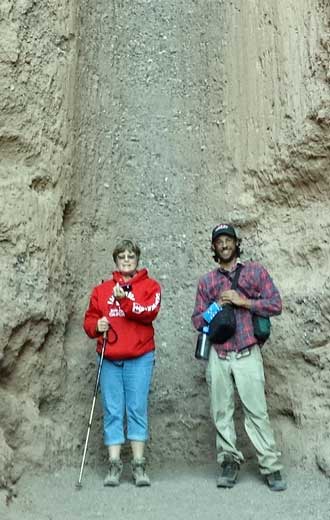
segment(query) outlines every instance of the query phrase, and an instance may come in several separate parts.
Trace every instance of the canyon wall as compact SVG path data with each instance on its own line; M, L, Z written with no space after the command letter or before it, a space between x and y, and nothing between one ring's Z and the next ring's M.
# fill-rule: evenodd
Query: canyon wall
M296 460L316 462L322 470L329 473L329 377L328 372L329 352L330 282L328 269L330 220L328 216L329 199L330 131L329 2L305 0L298 5L294 2L258 3L258 11L252 2L236 3L237 10L227 6L226 25L226 40L224 46L224 66L226 73L223 119L225 142L224 156L233 172L233 183L229 183L229 200L237 200L237 207L232 209L232 219L241 224L242 234L248 238L246 250L268 266L282 293L284 302L283 316L274 320L272 340L264 350L268 396L270 409L283 451Z
M1 197L0 230L1 303L0 338L0 484L5 485L9 479L16 480L27 465L46 467L52 460L53 453L61 451L62 425L53 423L52 409L61 397L67 362L64 347L65 328L70 310L69 294L71 282L67 278L65 247L65 227L66 215L70 207L73 170L73 147L74 79L77 54L75 43L76 19L69 1L47 1L41 5L31 0L8 1L0 3L0 83L1 87L0 110L0 177Z
M0 219L0 264L2 268L0 364L0 472L2 485L17 480L27 466L50 468L58 464L79 464L86 431L96 373L95 344L82 333L82 319L92 287L110 275L113 266L111 253L119 237L134 237L142 247L142 262L163 287L162 310L156 322L157 358L150 402L151 434L148 456L155 461L173 460L200 461L214 460L214 432L211 424L203 364L193 360L196 337L190 322L198 276L214 267L210 249L211 227L222 221L232 221L243 239L244 257L260 260L270 271L284 298L284 313L273 320L272 335L264 349L268 404L279 445L289 463L318 464L322 470L329 473L329 309L330 305L329 254L329 177L330 133L329 8L326 0L272 1L173 0L99 1L94 5L84 0L77 6L65 0L47 1L41 7L32 1L5 1L0 9L0 28L5 37L0 45L1 96L0 133L2 208ZM87 463L104 462L100 404L97 403ZM238 436L248 458L254 453L244 435L238 403Z

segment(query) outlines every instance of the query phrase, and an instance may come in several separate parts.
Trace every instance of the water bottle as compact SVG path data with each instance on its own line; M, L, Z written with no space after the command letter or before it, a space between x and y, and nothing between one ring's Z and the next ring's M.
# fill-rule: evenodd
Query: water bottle
M210 351L211 343L209 339L207 334L208 330L208 327L204 327L202 332L198 335L195 353L195 358L197 359L204 360L208 360Z

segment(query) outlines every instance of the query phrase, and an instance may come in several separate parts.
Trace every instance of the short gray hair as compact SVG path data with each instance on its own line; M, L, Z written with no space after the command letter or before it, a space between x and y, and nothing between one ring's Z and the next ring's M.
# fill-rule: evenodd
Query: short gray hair
M112 254L114 262L116 263L117 262L117 258L119 254L127 250L127 251L135 253L138 262L140 257L141 252L140 248L137 244L137 243L129 239L123 239L116 245L114 249Z

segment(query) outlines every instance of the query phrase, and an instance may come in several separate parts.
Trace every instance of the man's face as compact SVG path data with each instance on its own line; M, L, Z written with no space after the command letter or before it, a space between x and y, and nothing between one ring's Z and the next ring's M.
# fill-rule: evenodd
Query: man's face
M213 243L213 249L217 256L219 260L223 263L229 263L236 257L236 253L237 241L236 239L227 235L220 235Z
M116 265L119 271L125 276L133 276L137 268L138 261L135 253L131 251L126 250L123 252L119 253L116 259Z

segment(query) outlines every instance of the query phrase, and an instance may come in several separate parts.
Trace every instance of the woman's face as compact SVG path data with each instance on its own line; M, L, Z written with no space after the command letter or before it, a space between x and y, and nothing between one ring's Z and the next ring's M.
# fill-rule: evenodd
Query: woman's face
M135 253L131 251L125 250L117 255L116 262L117 269L118 269L120 273L124 276L130 277L134 275L136 271L138 262L137 257Z

